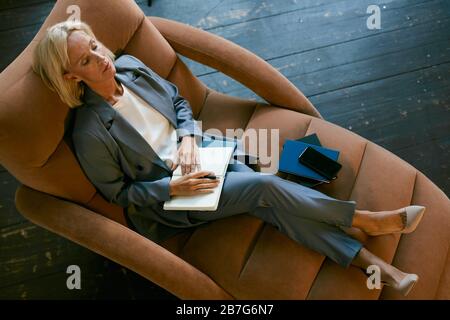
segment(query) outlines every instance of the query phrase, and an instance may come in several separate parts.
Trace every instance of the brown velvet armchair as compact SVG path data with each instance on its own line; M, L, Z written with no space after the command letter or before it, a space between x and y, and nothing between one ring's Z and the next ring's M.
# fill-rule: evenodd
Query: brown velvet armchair
M16 192L16 206L23 215L36 224L67 238L138 273L182 299L396 299L404 298L391 289L367 290L365 276L355 268L343 269L322 256L294 242L263 221L245 214L213 222L205 227L189 230L158 245L127 228L122 208L106 202L84 175L70 147L70 140L65 137L66 121L71 110L60 101L57 95L46 88L31 68L32 51L47 27L68 18L66 11L68 5L77 4L81 10L81 19L91 25L97 37L114 52L122 51L136 56L163 77L175 83L183 96L190 102L195 118L203 121L203 129L218 128L225 132L225 128L280 128L280 150L285 139L293 139L316 132L326 147L341 150L342 169L337 180L330 184L319 186L318 190L336 198L355 200L359 209L387 210L418 203L427 207L427 214L419 227L413 234L362 238L370 250L403 270L416 273L422 278L407 299L450 299L450 202L447 196L422 173L390 152L352 132L324 120L316 109L293 84L269 64L247 50L217 36L181 23L157 17L147 17L132 0L111 1L59 0L36 36L23 52L0 75L0 163L23 184ZM184 56L220 71L238 81L264 99L264 103L228 96L209 88L192 74L178 55Z

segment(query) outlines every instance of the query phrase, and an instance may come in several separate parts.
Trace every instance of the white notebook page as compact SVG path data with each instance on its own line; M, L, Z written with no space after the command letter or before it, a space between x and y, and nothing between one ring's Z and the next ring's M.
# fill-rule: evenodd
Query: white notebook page
M212 171L221 180L218 186L214 188L212 193L202 194L190 196L172 196L172 198L164 203L164 210L196 210L213 211L217 209L223 185L225 173L233 151L232 147L208 147L206 148L199 148L199 154L200 158L201 170ZM171 179L176 180L181 178L181 167L178 166Z

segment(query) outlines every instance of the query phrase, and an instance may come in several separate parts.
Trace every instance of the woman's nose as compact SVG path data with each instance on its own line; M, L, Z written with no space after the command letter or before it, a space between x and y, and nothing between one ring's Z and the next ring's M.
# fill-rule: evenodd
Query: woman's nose
M96 57L97 61L99 64L103 64L107 62L107 61L106 57L97 53L96 52Z
M107 63L108 62L106 58L107 57L99 57L98 59L98 63L99 67L103 68Z

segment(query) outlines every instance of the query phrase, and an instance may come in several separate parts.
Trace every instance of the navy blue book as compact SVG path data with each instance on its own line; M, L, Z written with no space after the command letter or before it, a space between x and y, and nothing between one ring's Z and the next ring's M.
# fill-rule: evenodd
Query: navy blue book
M297 139L294 141L299 141L310 144L319 146L323 146L322 145L316 133L312 133L314 134L311 134L302 138Z
M298 156L309 146L329 157L337 161L339 155L339 151L322 147L320 141L315 133L308 136L295 140L286 140L284 144L280 159L279 167L279 171L283 172L288 174L288 179L309 187L313 187L323 183L329 183L330 181L315 171L307 167L298 161Z

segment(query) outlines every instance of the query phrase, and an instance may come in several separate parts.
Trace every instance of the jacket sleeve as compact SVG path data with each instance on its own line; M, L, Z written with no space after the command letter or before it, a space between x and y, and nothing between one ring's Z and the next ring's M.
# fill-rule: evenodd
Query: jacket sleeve
M133 181L125 176L114 156L111 153L103 142L93 134L87 133L79 133L72 136L77 157L83 170L91 182L104 197L110 202L115 203L122 207L127 207L131 204L144 207L149 206L158 202L166 201L170 199L169 188L170 177L165 177L161 179L153 181Z

